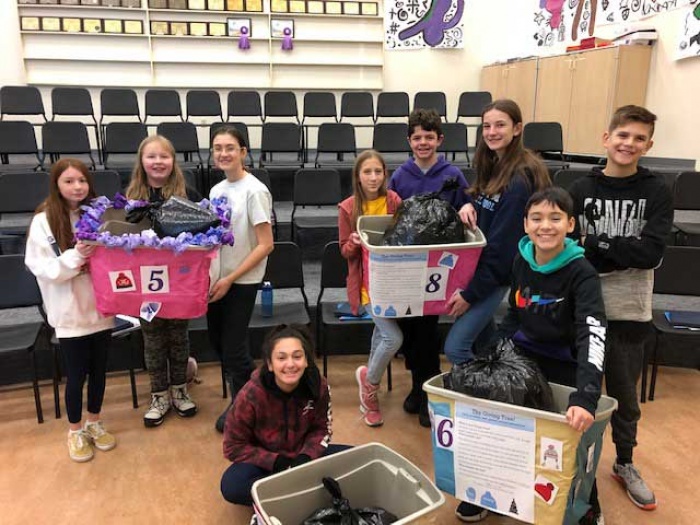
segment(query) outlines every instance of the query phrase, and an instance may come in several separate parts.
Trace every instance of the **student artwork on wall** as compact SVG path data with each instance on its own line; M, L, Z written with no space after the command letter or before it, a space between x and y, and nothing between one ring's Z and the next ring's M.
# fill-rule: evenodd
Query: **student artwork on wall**
M700 56L700 1L693 5L691 5L681 20L678 42L675 58L677 60L692 57L696 57Z
M549 48L560 45L564 46L576 42L580 39L592 36L597 22L600 0L535 0L535 9L534 16L535 32L533 36L539 48Z
M697 5L698 0L600 0L601 16L600 24L613 24L623 22L630 22L653 16L657 14L692 5Z
M385 33L385 48L389 50L399 50L429 48L463 48L464 42L463 19L465 0L385 0L385 6L384 29Z

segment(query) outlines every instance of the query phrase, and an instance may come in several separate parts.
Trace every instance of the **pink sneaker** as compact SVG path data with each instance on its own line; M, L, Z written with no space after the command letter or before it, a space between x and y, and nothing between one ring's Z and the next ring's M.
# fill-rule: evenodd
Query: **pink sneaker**
M360 411L364 414L363 419L366 424L371 427L379 426L383 424L383 420L378 401L377 394L379 389L379 385L372 385L367 380L367 374L368 370L366 366L359 366L356 371L356 379L359 385Z

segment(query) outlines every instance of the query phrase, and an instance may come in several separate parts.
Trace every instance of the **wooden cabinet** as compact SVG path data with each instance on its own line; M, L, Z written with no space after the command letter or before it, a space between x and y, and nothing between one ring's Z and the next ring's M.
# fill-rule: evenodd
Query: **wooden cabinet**
M517 102L522 111L524 122L532 121L534 117L536 88L537 84L537 59L529 59L488 66L482 69L481 82L481 89L491 92L493 99L508 98Z
M539 59L535 115L535 121L559 121L563 127L565 152L581 154L603 154L602 136L615 109L626 104L644 105L651 55L651 46L619 46L582 51L565 55Z

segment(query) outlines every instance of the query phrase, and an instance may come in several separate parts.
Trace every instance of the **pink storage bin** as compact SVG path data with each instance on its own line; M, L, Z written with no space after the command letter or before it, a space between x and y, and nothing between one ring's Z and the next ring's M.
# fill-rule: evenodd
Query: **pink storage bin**
M136 248L130 253L120 248L109 248L99 245L89 261L89 265L98 311L104 315L124 314L139 317L144 303L149 303L156 317L172 319L191 319L204 315L207 310L210 280L209 271L212 261L218 252L218 248L209 250L198 248L191 248L178 255L170 250L160 250L152 248Z
M456 289L465 289L473 277L486 239L480 230L471 231L465 228L466 242L456 244L405 246L381 246L382 238L392 219L391 215L363 216L358 218L357 229L362 240L364 286L368 291L375 315L382 317L410 317L426 315L444 315L450 313L445 304Z

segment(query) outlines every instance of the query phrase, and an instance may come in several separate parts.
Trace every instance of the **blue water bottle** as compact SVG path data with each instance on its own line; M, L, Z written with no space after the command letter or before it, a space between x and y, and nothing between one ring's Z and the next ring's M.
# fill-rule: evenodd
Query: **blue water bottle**
M261 293L262 307L262 317L273 317L273 289L272 285L270 281L264 281L263 284Z

